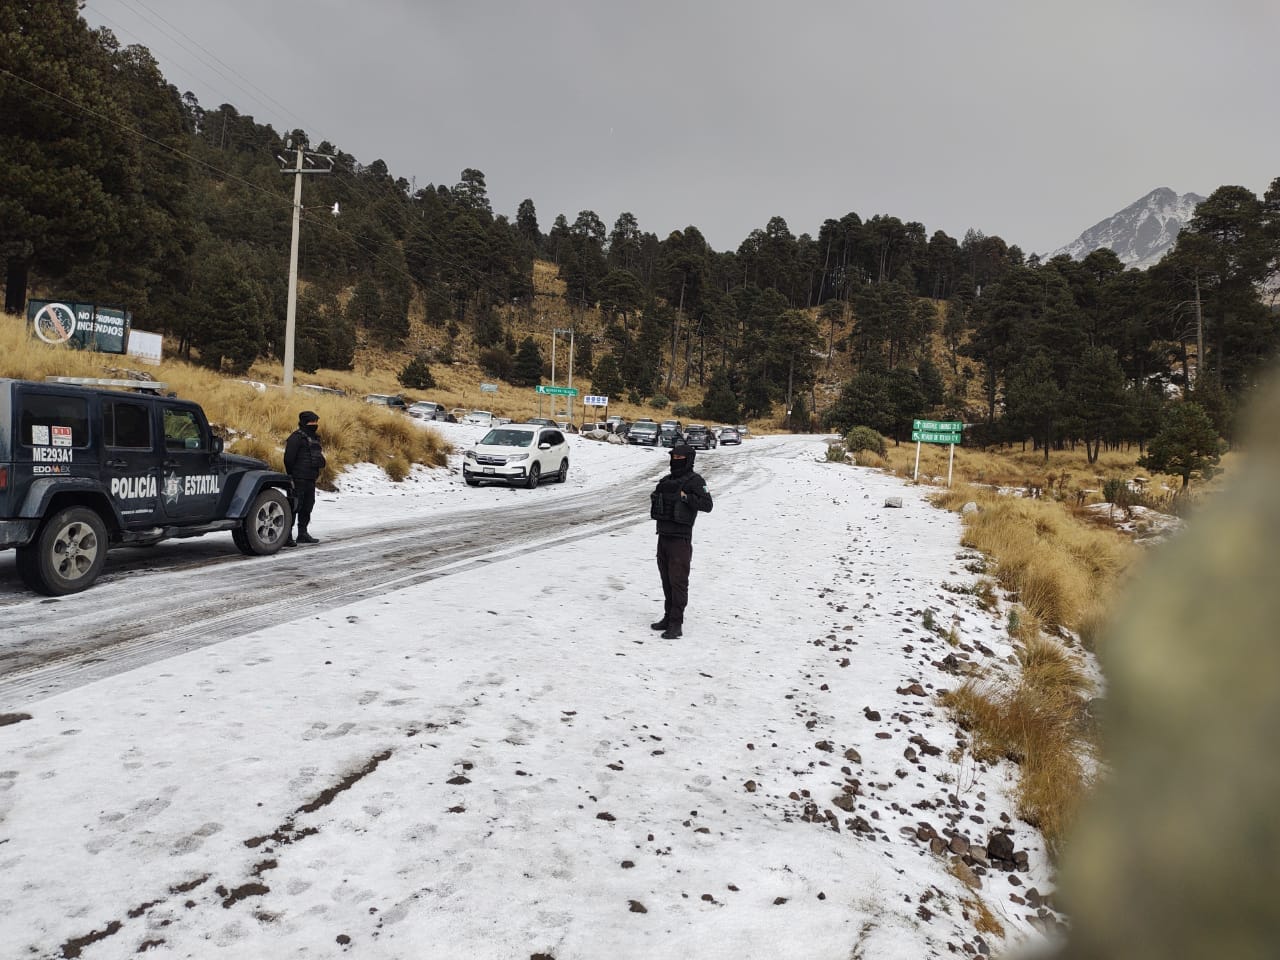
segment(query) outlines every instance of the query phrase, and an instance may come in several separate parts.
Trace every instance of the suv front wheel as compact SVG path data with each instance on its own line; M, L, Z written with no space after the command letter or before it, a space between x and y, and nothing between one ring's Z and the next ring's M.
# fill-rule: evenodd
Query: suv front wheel
M257 495L240 528L233 532L233 540L243 554L262 556L275 554L282 548L292 528L292 512L286 496L275 488L265 488Z
M97 579L105 563L108 544L105 523L96 512L85 507L71 507L60 511L44 523L32 543L17 550L17 568L24 583L32 590L50 596L61 596L86 590Z

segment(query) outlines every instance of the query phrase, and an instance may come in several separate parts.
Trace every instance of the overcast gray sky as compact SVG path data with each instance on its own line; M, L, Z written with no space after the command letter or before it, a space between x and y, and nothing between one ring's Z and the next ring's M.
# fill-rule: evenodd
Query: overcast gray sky
M167 78L211 109L225 101L282 131L298 126L367 162L382 158L395 176L452 185L466 166L484 171L494 211L513 217L520 200L532 197L544 232L558 215L593 209L609 228L623 210L659 236L693 223L717 250L735 249L751 230L781 215L795 234L815 234L826 217L889 214L961 237L970 226L1036 253L1056 248L1158 186L1206 194L1222 184L1240 184L1260 193L1280 172L1280 133L1275 98L1280 86L1280 0L1072 0L1066 3L1031 0L786 0L635 0L528 0L87 0L83 17L153 51Z

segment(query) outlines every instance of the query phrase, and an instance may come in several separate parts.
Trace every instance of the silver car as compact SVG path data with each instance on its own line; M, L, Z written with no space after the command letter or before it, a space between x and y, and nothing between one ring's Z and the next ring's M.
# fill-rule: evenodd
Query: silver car
M564 434L557 428L531 424L507 424L490 430L480 441L464 452L462 470L464 481L470 486L477 486L484 482L499 482L531 489L536 487L544 476L562 483L567 479L569 467L569 447Z

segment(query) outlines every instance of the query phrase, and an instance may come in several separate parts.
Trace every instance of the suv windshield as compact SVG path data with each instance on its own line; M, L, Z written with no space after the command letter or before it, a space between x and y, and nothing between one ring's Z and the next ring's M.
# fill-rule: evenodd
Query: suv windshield
M481 445L517 447L526 447L532 444L534 432L522 430L496 429L489 431L480 442Z

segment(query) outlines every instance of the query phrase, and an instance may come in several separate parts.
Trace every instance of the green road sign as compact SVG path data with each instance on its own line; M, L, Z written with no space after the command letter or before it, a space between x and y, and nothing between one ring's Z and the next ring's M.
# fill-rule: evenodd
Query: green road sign
M959 421L943 421L921 420L913 420L913 431L918 431L938 433L960 433L963 429L963 423Z
M962 434L958 432L948 432L917 430L913 430L911 438L913 442L919 442L941 444L958 444L962 442Z
M547 395L564 396L576 397L579 392L577 388L567 387L548 386L539 384L535 388L536 393Z

